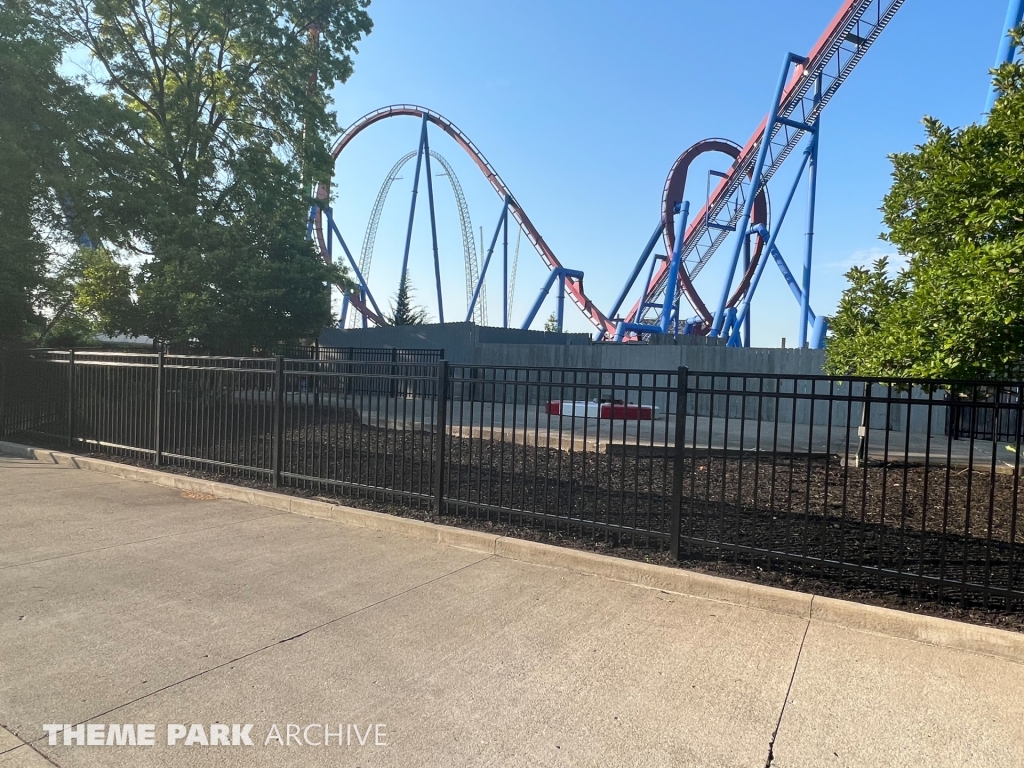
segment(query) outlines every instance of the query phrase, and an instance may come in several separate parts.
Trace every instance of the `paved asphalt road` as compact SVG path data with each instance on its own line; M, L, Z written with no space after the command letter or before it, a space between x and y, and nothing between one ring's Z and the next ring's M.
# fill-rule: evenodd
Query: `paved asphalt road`
M33 461L0 458L0 768L16 766L363 766L551 766L764 767L774 738L772 765L784 768L831 766L1024 766L1024 665L727 604L672 594L228 501L189 497L177 491ZM94 741L112 738L110 725L154 725L155 746L65 745L62 730L51 747L44 725L91 723ZM202 746L220 732L214 724L238 725L238 746ZM175 746L167 746L168 727L186 726ZM306 745L321 740L327 723L331 745Z

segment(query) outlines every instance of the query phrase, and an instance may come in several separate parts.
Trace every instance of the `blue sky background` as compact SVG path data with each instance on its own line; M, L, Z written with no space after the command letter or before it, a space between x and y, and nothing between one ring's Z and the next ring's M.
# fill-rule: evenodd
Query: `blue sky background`
M501 175L564 265L584 270L587 293L607 311L658 220L662 185L675 158L702 137L721 136L744 144L766 112L785 53L807 53L836 13L840 0L721 0L717 2L525 0L512 4L459 0L375 0L370 8L375 30L360 46L351 80L333 91L343 127L370 110L392 103L418 103L442 113L469 135ZM878 209L890 183L888 153L910 150L923 138L921 119L927 113L956 126L981 119L1007 0L908 0L823 114L812 307L819 312L832 312L844 286L843 274L852 264L866 263L891 250L877 238L883 227ZM414 118L397 118L374 126L353 141L336 166L335 206L342 231L357 257L377 190L397 158L416 147L419 126ZM369 282L380 304L389 303L397 286L413 173L412 163L392 189L377 238ZM443 178L435 179L446 320L464 320L466 308L462 250L455 205ZM774 346L797 333L797 304L772 265L759 287L752 314L755 346ZM431 147L450 160L466 192L475 230L483 226L489 241L502 203L460 148L435 129ZM420 205L410 261L417 301L437 315L427 209ZM518 327L540 289L547 270L523 238L511 320ZM792 266L799 264L805 228L801 190L778 245ZM710 303L720 290L719 263L728 245L699 277L697 287ZM488 282L490 324L500 324L500 261L493 262ZM687 196L698 207L704 202L707 165L693 171ZM589 332L591 325L567 302L567 329ZM797 165L792 160L771 186L778 200ZM549 299L540 320L554 307Z

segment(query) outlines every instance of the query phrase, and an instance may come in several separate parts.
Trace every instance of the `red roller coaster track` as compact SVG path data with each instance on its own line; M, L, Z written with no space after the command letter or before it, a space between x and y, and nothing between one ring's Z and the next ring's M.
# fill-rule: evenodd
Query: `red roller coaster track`
M335 160L354 138L371 125L391 117L408 116L426 119L441 129L466 151L483 173L491 185L502 199L507 195L510 199L509 209L546 265L551 269L560 268L561 264L504 182L473 142L452 122L438 113L424 107L413 105L391 105L365 115L348 128L332 149L332 155ZM584 293L582 280L566 278L566 288L572 300L584 315L598 328L608 333L614 332L614 325ZM316 230L322 253L327 252L323 231L322 213L317 211Z
M707 152L722 152L733 158L733 164L700 212L692 218L685 236L682 252L685 268L679 270L679 288L697 313L694 333L707 334L713 317L692 282L738 222L743 206L736 203L750 193L757 195L751 214L751 224L767 224L768 210L765 187L823 109L902 4L903 0L843 0L841 9L808 56L799 63L784 90L776 112L783 123L775 122L769 137L768 159L760 179L753 179L755 162L766 133L767 116L744 147L722 139L708 139L695 145L679 156L667 179L663 193L662 220L668 254L673 252L674 241L673 222L675 205L682 200L688 169L696 157ZM385 107L365 115L348 128L332 149L334 160L366 128L390 117L407 116L425 119L440 128L467 152L501 198L510 198L509 209L546 265L552 270L563 266L500 177L469 137L445 117L425 107L403 104ZM615 333L617 318L609 318L586 296L581 279L567 278L566 288L572 301L603 336L610 338ZM765 246L758 236L748 267L731 293L727 306L735 306L743 297ZM661 263L643 294L648 303L665 293L669 265L667 260ZM625 320L630 323L641 323L645 305L643 299L637 301ZM316 230L321 250L327 256L322 212L317 211ZM820 96L812 93L815 84L820 83Z

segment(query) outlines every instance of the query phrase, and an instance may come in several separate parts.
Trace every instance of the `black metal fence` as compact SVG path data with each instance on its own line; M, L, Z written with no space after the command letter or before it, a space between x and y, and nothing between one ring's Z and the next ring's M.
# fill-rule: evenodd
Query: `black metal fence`
M281 355L289 359L362 362L427 363L436 363L445 357L445 349L416 349L385 347L341 347L325 346L315 343L310 345L289 344L270 351L269 356ZM216 354L193 345L183 344L171 344L164 347L165 354L188 356L216 356ZM234 350L234 355L244 357L253 356L253 350L244 351Z
M723 560L871 589L1015 610L1024 606L1024 532L1017 516L1021 465L1015 437L1021 422L1020 384L871 380L665 371L623 371L450 365L442 360L391 358L383 360L253 358L45 351L7 358L0 368L0 431L5 437L98 452L332 495L363 497L447 515L602 539L618 546L665 549L680 559Z

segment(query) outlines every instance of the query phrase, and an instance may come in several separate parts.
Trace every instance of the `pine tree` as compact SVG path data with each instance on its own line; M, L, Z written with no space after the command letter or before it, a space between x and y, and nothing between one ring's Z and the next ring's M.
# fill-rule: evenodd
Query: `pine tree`
M558 327L557 319L555 314L551 313L544 325L543 331L548 332L560 332L560 329Z
M408 274L402 277L390 315L385 318L392 326L424 325L429 317L426 308L412 305L412 292L409 286Z

